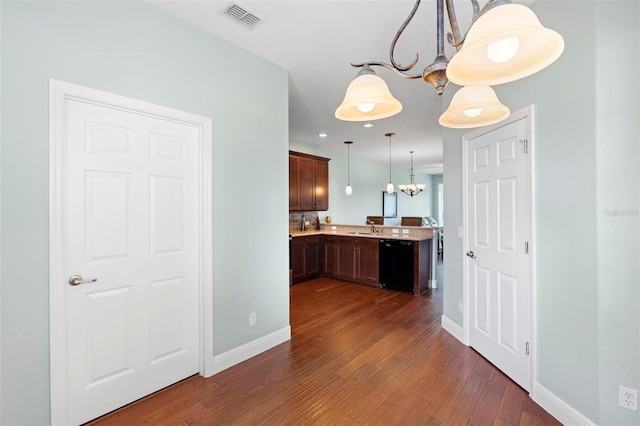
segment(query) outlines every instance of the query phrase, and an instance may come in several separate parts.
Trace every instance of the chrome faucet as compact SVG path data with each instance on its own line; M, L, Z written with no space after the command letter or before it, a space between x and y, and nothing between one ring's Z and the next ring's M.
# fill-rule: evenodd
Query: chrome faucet
M375 223L372 220L368 219L367 218L367 222L370 226L371 224L371 234L375 234L377 232L375 227Z
M306 229L305 217L306 216L302 215L302 221L300 230L303 231L307 230Z

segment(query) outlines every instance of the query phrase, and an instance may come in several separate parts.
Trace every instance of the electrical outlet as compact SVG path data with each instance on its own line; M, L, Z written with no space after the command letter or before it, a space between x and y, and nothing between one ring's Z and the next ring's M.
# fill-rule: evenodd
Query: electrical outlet
M256 314L255 312L251 312L249 316L249 325L252 326L256 325L257 320L256 319Z
M638 390L628 388L623 386L619 386L619 406L626 409L633 411L638 411Z

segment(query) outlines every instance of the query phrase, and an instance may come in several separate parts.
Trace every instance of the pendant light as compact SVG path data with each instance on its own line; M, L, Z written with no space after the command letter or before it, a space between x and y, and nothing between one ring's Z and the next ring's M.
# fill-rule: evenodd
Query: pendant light
M394 186L391 180L391 137L396 134L394 133L386 133L385 136L389 138L389 182L387 185L386 192L390 194L394 193Z
M348 149L348 183L345 189L346 196L347 195L351 195L352 193L352 188L350 184L350 145L354 142L352 141L345 141L344 144L346 144Z
M445 127L454 128L471 128L484 126L497 123L509 117L510 113L509 108L504 105L499 101L495 92L490 86L465 86L455 93L448 109L439 117L439 124Z

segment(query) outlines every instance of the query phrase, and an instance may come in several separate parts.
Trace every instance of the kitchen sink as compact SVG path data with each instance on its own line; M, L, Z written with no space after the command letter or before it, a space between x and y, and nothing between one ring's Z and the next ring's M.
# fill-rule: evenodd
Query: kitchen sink
M369 232L349 232L349 234L356 235L373 235L373 233Z

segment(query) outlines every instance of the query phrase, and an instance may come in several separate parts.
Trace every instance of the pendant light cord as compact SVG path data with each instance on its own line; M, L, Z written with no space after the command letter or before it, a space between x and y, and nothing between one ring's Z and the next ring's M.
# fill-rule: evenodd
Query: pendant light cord
M348 150L348 186L350 186L350 144L347 144Z
M392 181L391 176L391 137L396 133L388 133L384 135L389 137L389 183L393 182Z

